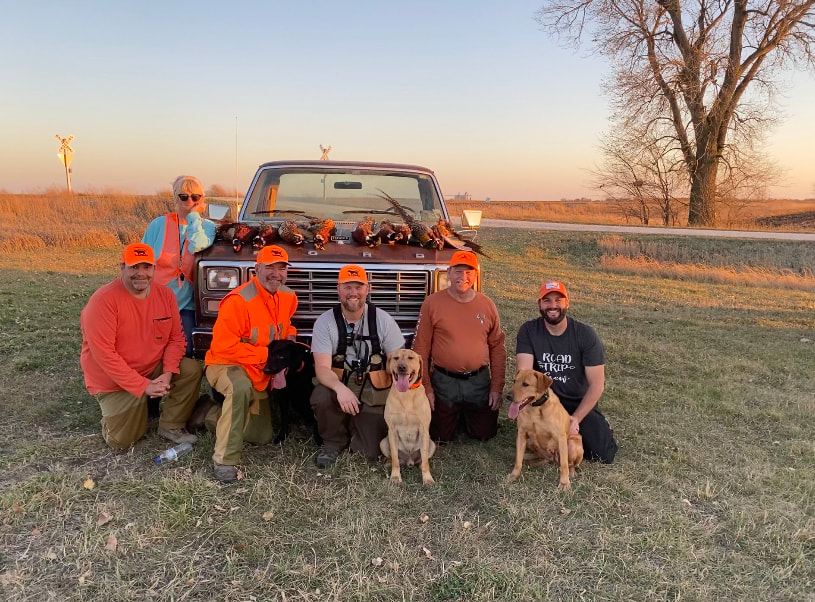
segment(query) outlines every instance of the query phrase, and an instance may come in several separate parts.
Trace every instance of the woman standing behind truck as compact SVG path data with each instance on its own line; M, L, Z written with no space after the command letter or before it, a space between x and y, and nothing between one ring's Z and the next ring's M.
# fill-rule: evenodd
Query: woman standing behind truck
M155 281L168 287L174 292L180 312L182 325L187 342L186 355L191 358L193 352L192 339L192 330L195 324L194 287L194 254L213 245L216 227L212 221L201 218L207 207L201 182L196 177L181 175L173 182L173 196L176 202L176 212L168 213L153 220L146 229L142 241L152 248L157 259Z

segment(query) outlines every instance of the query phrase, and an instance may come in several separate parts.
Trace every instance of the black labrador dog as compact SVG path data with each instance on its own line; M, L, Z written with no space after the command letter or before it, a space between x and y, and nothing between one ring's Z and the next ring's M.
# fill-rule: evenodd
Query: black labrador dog
M273 375L269 389L276 389L275 395L280 411L280 427L274 440L275 443L281 443L286 439L292 418L312 428L315 444L321 445L322 441L318 434L316 422L310 403L310 397L314 388L313 379L315 375L314 358L308 345L290 340L273 340L269 346L268 357L264 372Z

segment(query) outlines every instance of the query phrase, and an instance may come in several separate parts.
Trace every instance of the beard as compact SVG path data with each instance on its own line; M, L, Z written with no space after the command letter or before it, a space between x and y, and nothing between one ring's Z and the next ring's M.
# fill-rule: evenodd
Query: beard
M271 294L275 294L280 288L283 285L283 281L276 279L266 278L262 280L259 280L261 285L265 290Z
M361 297L352 297L341 300L342 307L349 313L354 313L360 310L363 306L365 302L365 299Z
M566 317L567 309L565 308L553 308L555 309L544 310L540 310L540 313L543 319L548 323L552 325L556 325L563 321ZM547 313L551 311L558 311L558 315L554 317L550 317Z

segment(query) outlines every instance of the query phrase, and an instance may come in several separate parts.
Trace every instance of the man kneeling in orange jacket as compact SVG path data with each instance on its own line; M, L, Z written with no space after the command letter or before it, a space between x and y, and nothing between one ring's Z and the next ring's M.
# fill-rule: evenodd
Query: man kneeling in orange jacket
M276 339L295 339L296 331L290 321L298 306L296 295L285 286L289 264L287 252L277 245L263 247L257 255L256 275L246 283L232 291L221 301L210 348L205 357L205 375L212 387L224 396L223 406L210 409L206 419L207 429L215 431L216 439L213 457L215 478L221 482L235 482L244 441L259 444L268 443L274 437L268 395L270 376L262 371L267 361L269 343Z

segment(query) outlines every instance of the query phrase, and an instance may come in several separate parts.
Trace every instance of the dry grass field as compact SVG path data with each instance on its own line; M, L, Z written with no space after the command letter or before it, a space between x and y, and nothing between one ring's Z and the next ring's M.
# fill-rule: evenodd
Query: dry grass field
M213 437L204 435L191 454L168 466L156 467L151 459L168 445L151 428L145 438L125 453L109 451L99 435L99 406L84 390L79 364L79 313L94 290L114 277L122 243L137 239L150 218L167 209L154 199L109 199L102 207L81 199L42 199L20 206L0 201L0 393L0 599L14 601L260 600L299 601L716 600L815 601L815 372L811 369L815 342L814 251L810 243L483 229L478 236L492 258L484 260L485 292L496 302L507 335L510 375L514 370L514 338L521 324L536 315L534 299L541 281L563 279L572 295L571 315L594 325L606 345L607 386L600 403L621 446L614 465L584 464L568 492L558 492L556 470L527 468L518 483L504 484L514 458L515 425L502 409L498 437L484 444L461 439L440 449L430 463L437 485L425 488L416 469L405 469L403 486L390 485L387 467L344 456L332 472L315 469L313 444L299 431L282 445L246 447L240 482L222 487L210 478Z
M73 195L53 193L26 195L0 194L0 253L57 246L82 248L113 249L140 239L146 224L154 217L172 209L171 192L157 196L109 194ZM603 224L628 224L619 208L613 204L597 201L512 202L447 201L451 215L460 216L463 209L481 209L485 218ZM733 219L728 227L744 229L779 229L789 231L815 228L815 200L801 201L788 200L749 204L740 210L738 219ZM232 204L232 200L215 202Z
M595 224L638 225L629 216L633 213L629 204L599 201L496 202L447 200L450 214L460 216L463 209L481 210L484 218ZM777 200L735 204L718 208L719 227L746 230L757 230L780 229L788 231L815 229L815 199L803 200ZM687 224L687 209L678 216L678 225ZM649 225L659 225L659 220L652 217ZM652 209L652 216L658 213Z

